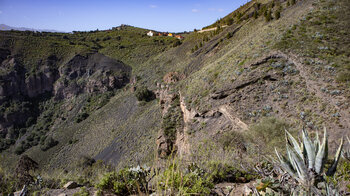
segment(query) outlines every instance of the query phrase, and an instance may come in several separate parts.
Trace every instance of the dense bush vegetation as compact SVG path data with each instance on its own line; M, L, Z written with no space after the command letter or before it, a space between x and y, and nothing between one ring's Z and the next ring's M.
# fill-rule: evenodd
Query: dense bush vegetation
M45 151L57 145L58 143L59 142L55 140L51 137L47 137L42 145L40 146L41 150Z
M284 143L285 129L289 129L289 124L284 121L283 120L272 117L267 117L269 118L263 118L256 124L251 126L248 131L246 136L248 140L257 145L257 146L253 148L256 149L260 151L259 153L265 154L269 154L271 152L276 148L280 149L284 147Z
M105 174L98 185L96 186L100 189L109 191L118 195L127 195L144 193L148 193L148 180L150 172L150 169L146 167L142 167L138 166L139 167L131 168L125 168L121 170L118 172L113 172Z
M142 86L137 87L135 93L135 95L138 101L151 101L155 96L153 92L149 90L148 89L147 87L142 85Z

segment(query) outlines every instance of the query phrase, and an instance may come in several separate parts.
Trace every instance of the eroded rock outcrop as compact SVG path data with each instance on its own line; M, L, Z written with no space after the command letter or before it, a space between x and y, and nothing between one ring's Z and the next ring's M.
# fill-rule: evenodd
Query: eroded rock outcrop
M162 126L159 132L157 140L157 144L158 154L160 158L165 158L172 153L176 153L176 148L175 143L176 137L179 127L178 127L180 119L177 118L182 116L179 110L179 107L176 102L178 102L179 98L176 92L172 92L168 85L165 86L159 85L160 89L156 94L159 99L159 102L161 106L162 112Z
M59 69L56 68L59 60L55 57L49 57L44 64L40 66L38 70L30 72L13 57L7 59L2 62L0 80L1 84L0 89L0 94L3 98L10 97L26 96L30 98L36 97L47 92L52 93L58 99L68 98L74 95L78 95L80 93L104 92L115 89L120 88L129 82L129 78L132 68L118 61L97 53L85 56L77 55Z
M161 106L162 112L162 126L159 132L157 140L157 144L158 156L161 158L165 158L170 155L176 153L178 148L176 144L177 138L179 137L179 133L183 133L183 116L182 111L180 107L180 97L179 93L172 88L172 84L176 83L180 78L177 73L168 73L164 78L165 85L157 84L158 89L156 93L157 98L159 98L159 102Z
M60 81L57 82L54 87L54 94L56 99L69 98L75 95L82 93L104 92L120 88L127 84L129 82L131 71L131 67L125 65L121 62L110 58L98 53L86 56L78 55L74 57L64 66L59 70L60 74Z
M66 63L61 59L58 59L54 54L39 62L37 67L29 67L22 64L7 50L0 50L0 104L3 106L0 113L0 134L7 135L9 126L23 127L29 117L36 118L38 110L34 110L37 104L32 104L44 99L49 99L53 97L57 100L67 99L83 93L102 93L123 87L129 82L131 72L131 68L121 62L98 53L92 54L87 54L86 56L76 55ZM11 110L6 109L6 107L11 107Z

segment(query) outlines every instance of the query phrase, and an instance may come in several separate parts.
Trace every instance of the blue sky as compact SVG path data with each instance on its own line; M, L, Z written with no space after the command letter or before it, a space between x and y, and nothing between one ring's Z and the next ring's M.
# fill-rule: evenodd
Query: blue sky
M61 31L70 31L77 30L82 31L99 29L101 30L125 24L156 30L173 32L190 31L195 28L199 29L216 21L218 18L223 17L237 8L248 0L151 0L144 1L138 0L49 0L0 0L0 24L4 24L16 27L26 27L38 29L53 29Z

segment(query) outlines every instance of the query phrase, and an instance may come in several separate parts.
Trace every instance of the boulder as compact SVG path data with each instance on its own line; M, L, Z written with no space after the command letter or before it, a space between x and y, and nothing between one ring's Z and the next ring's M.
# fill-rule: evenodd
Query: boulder
M79 186L76 182L72 181L70 181L64 185L64 188L67 189L73 189L79 187Z

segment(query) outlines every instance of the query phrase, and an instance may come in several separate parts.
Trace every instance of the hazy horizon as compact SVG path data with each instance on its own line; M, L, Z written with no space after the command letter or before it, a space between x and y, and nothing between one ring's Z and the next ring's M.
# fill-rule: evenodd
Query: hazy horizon
M151 1L115 1L111 0L97 1L85 0L87 1L77 0L67 1L69 0L53 1L35 0L31 1L25 0L0 0L0 24L5 24L12 27L21 27L37 29L49 29L66 32L76 31L105 30L123 24L144 28L162 31L176 32L191 31L196 28L199 29L214 22L218 19L225 16L247 2L246 0L239 0L235 1L223 0L186 1L182 0L172 2L155 0Z

